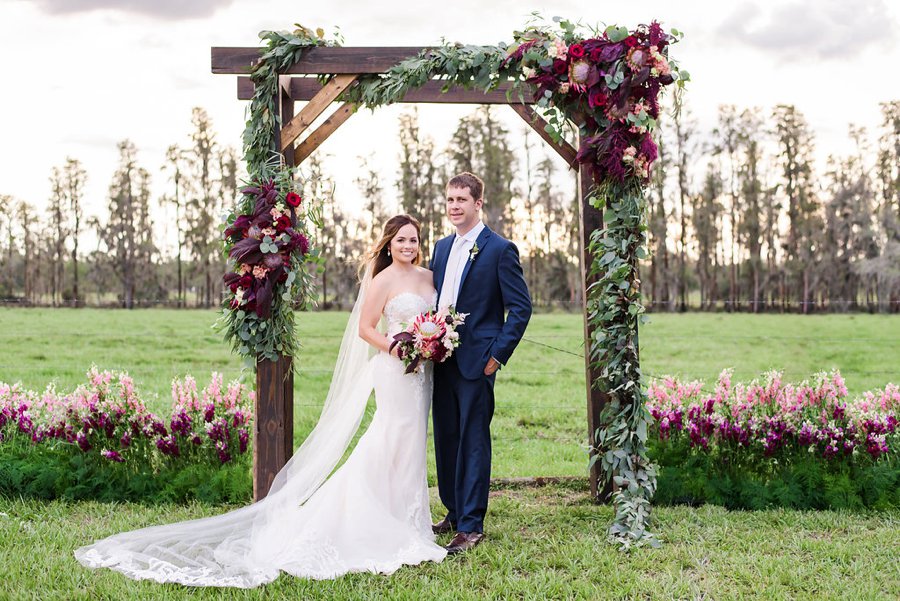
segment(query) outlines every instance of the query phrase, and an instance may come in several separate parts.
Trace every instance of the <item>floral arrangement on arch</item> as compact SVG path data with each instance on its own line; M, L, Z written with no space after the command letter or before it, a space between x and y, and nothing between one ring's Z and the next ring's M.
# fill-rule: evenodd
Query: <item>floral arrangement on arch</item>
M610 178L622 184L629 175L648 181L652 163L657 159L657 147L651 135L660 113L658 98L663 88L677 82L680 88L690 76L668 58L668 46L681 38L677 29L668 34L655 20L648 26L642 25L631 31L624 27L612 26L587 38L580 37L574 24L560 19L561 32L533 26L516 34L516 40L502 66L515 66L527 83L534 87L534 99L538 106L558 109L562 114L551 118L551 124L560 127L567 116L580 115L583 120L579 124L585 132L596 132L583 139L576 159L593 167L595 180Z
M316 223L315 209L296 192L293 170L286 168L267 181L256 181L241 189L242 198L235 211L227 217L223 235L228 261L223 280L228 290L224 303L224 329L235 350L249 363L254 364L257 356L275 360L278 354L293 354L293 321L294 299L308 299L313 280L306 263L317 259L310 250L309 226Z
M240 192L254 199L252 212L238 215L224 231L225 238L232 243L229 255L237 270L225 274L224 281L233 295L229 308L255 312L258 317L264 319L271 315L273 296L276 284L287 283L291 273L291 264L295 255L301 260L309 251L309 240L305 235L293 228L297 219L296 211L301 207L302 197L294 191L287 192L282 200L274 181L243 188Z

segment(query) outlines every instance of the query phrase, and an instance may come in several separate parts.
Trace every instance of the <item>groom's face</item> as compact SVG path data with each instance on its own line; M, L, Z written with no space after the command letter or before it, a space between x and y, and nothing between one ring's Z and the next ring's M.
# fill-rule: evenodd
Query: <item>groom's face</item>
M473 198L471 191L469 187L448 187L446 198L446 212L452 224L458 229L467 230L474 226L480 218L480 213L483 202L482 198L477 199Z

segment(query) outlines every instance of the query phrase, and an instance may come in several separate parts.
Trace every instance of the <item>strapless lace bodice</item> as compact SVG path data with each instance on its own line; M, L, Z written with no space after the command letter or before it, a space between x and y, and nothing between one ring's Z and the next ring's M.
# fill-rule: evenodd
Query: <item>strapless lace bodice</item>
M433 309L437 299L437 293L433 292L429 299L412 292L402 292L388 301L384 308L384 314L387 324L387 332L390 337L402 330L419 314L430 309Z

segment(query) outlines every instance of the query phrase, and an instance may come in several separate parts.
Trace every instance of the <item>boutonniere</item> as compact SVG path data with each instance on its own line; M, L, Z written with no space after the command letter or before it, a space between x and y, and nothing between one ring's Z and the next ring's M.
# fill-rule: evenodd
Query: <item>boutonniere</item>
M469 261L471 262L475 260L475 258L480 251L480 250L476 241L471 249L470 248L469 255Z

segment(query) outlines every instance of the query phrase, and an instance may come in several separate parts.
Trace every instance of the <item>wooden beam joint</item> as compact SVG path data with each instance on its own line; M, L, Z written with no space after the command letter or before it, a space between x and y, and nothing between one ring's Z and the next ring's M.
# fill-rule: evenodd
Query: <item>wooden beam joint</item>
M566 163L571 168L577 168L576 160L577 151L569 142L563 139L557 142L546 129L548 123L530 106L519 103L511 103L509 106L530 126L537 132L539 136L549 144Z
M334 77L326 83L301 111L282 127L280 138L280 151L284 152L327 108L339 95L357 80L358 74L341 74ZM288 78L287 87L287 94L290 95L290 78Z
M341 125L354 113L357 107L355 103L345 102L314 131L297 146L294 156L294 164L298 165L307 158Z

